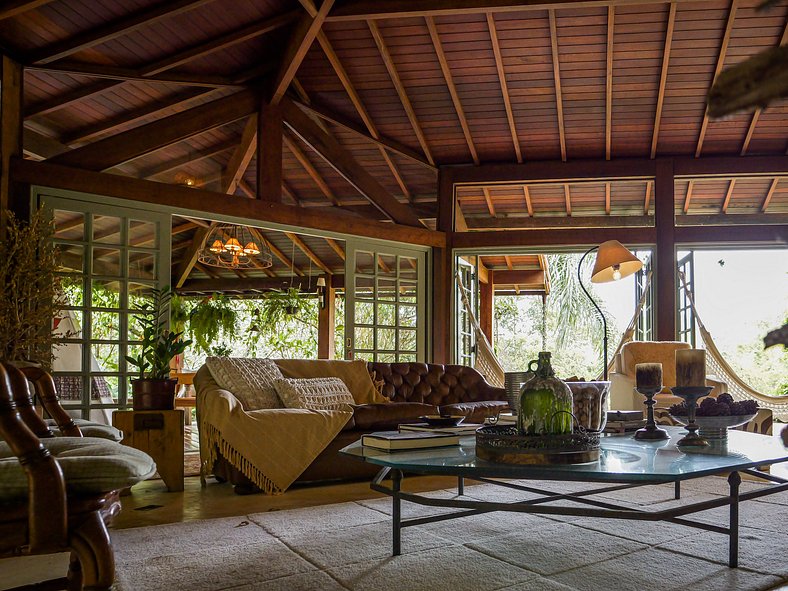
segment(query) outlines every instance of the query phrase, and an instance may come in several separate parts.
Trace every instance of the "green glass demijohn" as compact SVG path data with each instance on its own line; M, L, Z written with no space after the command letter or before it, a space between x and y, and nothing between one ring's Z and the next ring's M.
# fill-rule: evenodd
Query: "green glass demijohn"
M572 401L572 394L566 383L556 377L550 361L551 357L551 352L540 352L538 359L530 362L528 367L529 371L534 372L535 376L523 384L520 395L520 407L518 417L518 430L521 435L544 435L567 434L572 432L573 419L571 414L573 406Z

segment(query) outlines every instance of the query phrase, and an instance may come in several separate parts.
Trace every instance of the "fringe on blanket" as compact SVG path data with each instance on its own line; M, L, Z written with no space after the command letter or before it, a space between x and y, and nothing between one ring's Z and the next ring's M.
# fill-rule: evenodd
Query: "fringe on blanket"
M249 479L266 494L277 495L285 492L279 488L254 465L224 439L217 428L208 423L202 423L200 427L201 437L205 437L205 452L208 457L202 458L201 469L201 483L205 484L205 477L219 457L217 451L221 452L222 457Z

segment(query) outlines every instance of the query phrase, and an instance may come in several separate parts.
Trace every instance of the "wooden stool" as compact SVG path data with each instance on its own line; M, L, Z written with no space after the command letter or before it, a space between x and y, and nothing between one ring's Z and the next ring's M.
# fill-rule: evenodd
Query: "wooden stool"
M114 426L122 431L124 436L122 443L147 453L155 460L159 474L170 492L184 491L184 428L183 409L175 410L135 411L131 410L114 412L112 421Z

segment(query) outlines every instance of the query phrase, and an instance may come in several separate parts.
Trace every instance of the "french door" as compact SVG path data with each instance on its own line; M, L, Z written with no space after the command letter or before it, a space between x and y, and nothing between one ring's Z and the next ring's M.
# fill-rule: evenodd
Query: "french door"
M425 361L427 357L426 328L427 324L426 285L426 251L422 250L365 241L348 240L346 244L345 279L346 305L345 358L385 362Z
M690 251L680 258L677 263L679 276L677 283L677 291L678 340L689 343L692 347L696 347L695 318L688 295L683 286L686 284L687 289L691 294L694 293L694 253ZM683 274L685 283L682 283L681 275Z
M474 262L476 257L456 257L457 271L461 285L456 282L454 286L456 319L455 358L457 364L473 367L475 362L477 346L475 329L468 308L465 304L466 299L470 306L470 310L478 319L478 296L479 288L478 273ZM461 289L464 290L465 300L463 299Z

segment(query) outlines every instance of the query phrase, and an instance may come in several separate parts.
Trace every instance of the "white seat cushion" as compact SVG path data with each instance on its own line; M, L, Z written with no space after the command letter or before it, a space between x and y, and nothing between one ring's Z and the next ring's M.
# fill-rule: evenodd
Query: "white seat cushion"
M113 426L82 419L74 419L75 424L79 427L83 437L98 438L106 439L117 442L122 441L123 437L122 432ZM61 435L54 420L49 419L44 420L57 437Z
M145 453L106 439L98 438L55 437L41 440L43 444L57 460L63 472L68 494L98 494L129 487L153 475L156 469L154 460ZM0 504L24 499L28 493L28 477L7 443L0 441Z

